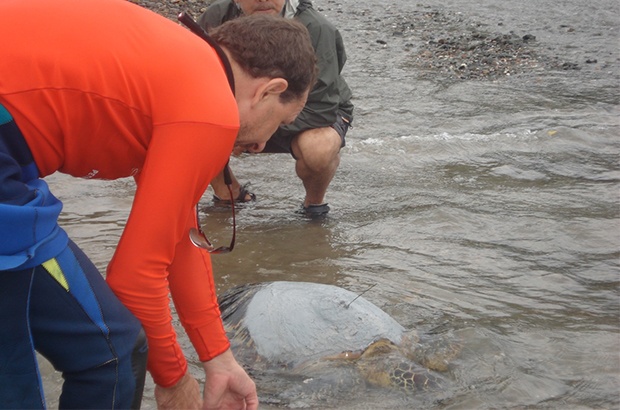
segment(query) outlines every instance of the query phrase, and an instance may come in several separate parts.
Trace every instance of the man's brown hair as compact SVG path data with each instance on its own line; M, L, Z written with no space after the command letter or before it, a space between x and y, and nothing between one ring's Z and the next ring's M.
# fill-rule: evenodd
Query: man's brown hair
M279 96L284 103L292 101L303 97L304 93L314 85L317 73L315 53L306 27L292 19L286 19L278 16L260 15L250 15L231 20L215 28L209 33L216 42L230 53L235 61L249 74L255 78L284 78L288 83L288 88Z

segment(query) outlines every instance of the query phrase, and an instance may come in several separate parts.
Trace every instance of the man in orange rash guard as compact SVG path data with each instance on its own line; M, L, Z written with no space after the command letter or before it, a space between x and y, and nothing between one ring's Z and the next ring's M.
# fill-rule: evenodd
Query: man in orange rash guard
M211 36L225 51L234 73L234 96L224 69L225 63L208 43L183 27L141 7L122 0L2 0L0 10L0 258L0 408L45 408L34 349L45 355L65 379L59 407L86 408L139 408L144 376L141 366L146 350L141 325L148 341L148 368L156 384L155 393L159 408L258 408L255 385L233 357L220 318L208 252L192 245L187 232L197 225L195 207L213 177L223 169L233 149L260 151L278 126L292 122L303 107L315 77L315 56L305 27L292 21L264 16L232 21L218 28ZM138 184L131 212L104 282L94 266L56 223L62 206L42 178L57 171L84 178L112 179L133 176ZM171 323L170 294L181 321L205 368L204 404L197 381L191 376Z

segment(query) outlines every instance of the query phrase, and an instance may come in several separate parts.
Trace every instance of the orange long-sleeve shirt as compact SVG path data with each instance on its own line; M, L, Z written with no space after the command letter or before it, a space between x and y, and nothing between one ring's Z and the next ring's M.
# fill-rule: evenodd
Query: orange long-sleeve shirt
M0 6L0 102L12 115L25 137L42 177L58 171L79 177L111 179L130 176L136 176L137 189L130 215L116 251L107 271L107 281L119 298L142 322L149 340L149 369L156 383L165 386L174 385L186 371L187 365L171 323L169 293L173 297L177 311L201 360L211 359L229 348L217 306L209 254L191 245L187 229L196 225L195 206L211 180L224 166L231 152L239 125L237 106L218 57L208 44L184 28L154 13L122 0L1 0Z

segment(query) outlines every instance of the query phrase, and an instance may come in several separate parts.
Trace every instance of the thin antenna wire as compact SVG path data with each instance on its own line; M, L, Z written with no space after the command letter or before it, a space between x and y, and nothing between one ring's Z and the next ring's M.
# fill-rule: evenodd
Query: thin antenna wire
M361 293L356 297L348 304L346 306L347 310L349 308L352 303L364 294L370 290L375 286L376 286L376 283L372 285L367 289Z

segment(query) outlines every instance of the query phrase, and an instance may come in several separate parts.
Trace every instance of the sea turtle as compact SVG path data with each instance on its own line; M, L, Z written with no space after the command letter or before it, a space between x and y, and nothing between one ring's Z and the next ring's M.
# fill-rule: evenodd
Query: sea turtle
M357 294L336 286L314 283L277 281L241 285L225 292L218 298L223 320L236 359L256 378L273 380L274 374L286 375L288 381L272 389L280 393L294 385L314 386L315 391L324 391L343 385L348 389L363 384L412 391L432 388L443 383L444 377L435 371L447 370L447 361L456 351L451 347L440 354L424 352L417 337L402 326L380 308Z

